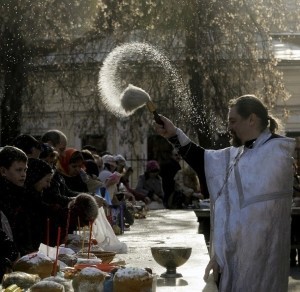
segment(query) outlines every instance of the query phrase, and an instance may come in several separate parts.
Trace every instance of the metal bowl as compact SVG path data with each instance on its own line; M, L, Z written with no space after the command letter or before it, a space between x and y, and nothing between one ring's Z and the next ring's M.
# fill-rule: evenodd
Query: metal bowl
M182 277L182 274L176 272L176 268L184 264L189 259L191 255L192 249L191 247L151 247L151 252L154 259L158 264L166 268L167 270L165 273L161 274L161 277L166 278L173 278Z

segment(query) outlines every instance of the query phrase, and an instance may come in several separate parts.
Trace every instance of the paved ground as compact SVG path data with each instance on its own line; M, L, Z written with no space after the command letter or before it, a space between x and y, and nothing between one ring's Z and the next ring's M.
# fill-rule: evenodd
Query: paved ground
M130 231L125 231L125 234L120 236L119 239L128 245L128 253L119 255L120 259L124 259L128 265L140 267L150 267L158 276L166 270L156 263L151 254L151 246L172 246L176 245L191 246L193 249L191 257L183 266L177 268L177 272L182 273L183 277L175 279L168 280L158 277L157 282L157 292L170 291L193 291L216 292L217 290L211 278L207 284L202 279L206 265L209 259L203 235L198 234L198 227L197 218L193 211L189 210L157 210L155 211L150 211L146 219L140 219L135 222ZM292 267L289 279L289 288L288 292L300 292L300 267Z
M296 267L292 267L290 272L289 283L289 288L288 292L299 292L300 290L300 267L298 266Z
M119 239L127 244L129 253L117 255L120 259L124 259L128 265L139 267L148 267L152 269L153 273L160 275L167 270L155 262L151 254L151 246L187 246L192 247L192 253L188 261L184 264L177 268L177 272L182 274L183 278L171 279L166 280L158 276L156 292L179 291L185 292L190 291L195 291L216 292L217 290L211 278L207 284L203 280L204 270L208 262L209 258L203 234L198 234L198 226L197 219L193 211L177 210L158 210L154 211L150 211L146 219L140 219L135 222L130 231L125 231L125 234L120 236Z

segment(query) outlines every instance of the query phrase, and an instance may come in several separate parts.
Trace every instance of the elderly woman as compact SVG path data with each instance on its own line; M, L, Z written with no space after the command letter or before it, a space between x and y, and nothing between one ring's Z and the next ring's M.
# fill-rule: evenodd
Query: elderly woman
M175 191L171 199L173 200L169 203L169 207L174 208L179 208L193 207L191 206L197 207L197 201L204 198L202 194L201 195L200 183L196 173L191 167L187 166L177 172L174 178L175 184Z
M142 194L146 197L148 197L151 201L155 201L161 204L163 201L164 194L162 186L162 180L160 176L159 175L160 168L159 163L155 160L151 160L147 162L146 167L144 174L140 175L137 182L136 191Z

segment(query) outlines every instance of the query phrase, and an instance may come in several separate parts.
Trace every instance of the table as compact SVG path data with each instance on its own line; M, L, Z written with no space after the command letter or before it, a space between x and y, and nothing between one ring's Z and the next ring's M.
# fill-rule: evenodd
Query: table
M300 214L300 207L292 207L292 214L291 212L292 216L294 216L292 215L299 216Z
M193 210L152 210L148 212L146 219L137 219L131 227L131 231L127 231L118 238L127 244L129 253L117 255L120 259L125 260L126 264L130 266L134 266L143 268L148 267L152 269L153 273L159 275L163 273L166 269L155 262L151 253L151 246L188 246L192 247L192 254L188 261L183 265L177 268L177 272L182 274L183 278L171 279L165 279L158 277L157 282L157 292L177 291L187 292L185 291L194 291L217 292L217 289L211 275L207 284L203 279L204 271L209 259L208 251L202 234L197 234L198 226L197 219Z
M210 209L208 208L200 208L198 209L194 209L195 214L197 217L198 218L206 218L210 217ZM293 216L300 216L300 207L292 207L291 214Z

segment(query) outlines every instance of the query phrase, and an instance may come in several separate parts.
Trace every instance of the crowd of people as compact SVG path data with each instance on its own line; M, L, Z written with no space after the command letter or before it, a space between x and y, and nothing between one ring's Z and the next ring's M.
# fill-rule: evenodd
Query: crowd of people
M15 138L11 145L7 145L0 150L0 216L1 220L0 237L0 260L1 274L11 267L12 263L20 256L37 250L40 243L55 245L57 226L62 227L61 242L65 240L67 234L81 226L88 225L96 219L101 208L108 205L122 206L124 223L130 226L134 221L127 202L141 201L149 207L154 204L161 208L190 208L200 199L210 197L212 219L210 260L205 272L205 280L212 270L220 291L287 291L289 268L289 259L294 260L298 250L294 250L290 253L291 229L291 211L294 177L294 196L298 198L299 186L299 178L292 169L295 140L277 134L278 122L269 113L265 105L256 96L246 95L231 101L229 105L228 126L232 146L221 150L207 150L193 142L166 117L160 116L162 123L155 125L157 133L167 139L173 146L169 160L161 162L154 160L147 161L144 173L139 175L136 186L131 185L130 180L133 170L121 154L106 153L100 156L93 146L85 146L81 150L67 147L67 137L60 130L51 130L45 133L38 142L32 135L21 135ZM181 155L189 166L181 167L179 160ZM299 235L293 230L292 238Z
M30 134L21 134L14 139L11 144L0 148L0 187L1 191L0 204L1 223L0 228L0 257L1 275L12 266L13 262L19 257L38 250L41 243L53 246L57 244L57 231L59 226L61 231L61 243L65 242L67 234L76 231L80 226L89 225L98 215L98 209L102 207L115 206L122 206L122 213L124 217L124 228L128 230L135 220L133 208L137 201L148 208L183 208L192 202L187 199L200 192L199 185L195 176L195 187L191 186L191 190L187 191L184 183L183 174L180 179L174 179L177 171L181 169L178 156L171 165L172 170L176 164L176 170L170 177L167 167L162 170L158 161L152 160L146 162L144 173L139 175L136 185L132 185L131 176L134 170L128 163L123 155L106 152L101 155L93 145L86 145L79 150L68 146L68 140L65 134L58 130L49 130L38 140ZM182 200L175 206L171 201L166 200L164 189L174 193L175 189L187 192L186 200ZM164 173L168 173L169 177L165 178ZM174 197L168 194L175 201Z
M1 223L0 228L1 247L0 262L1 276L9 269L17 258L26 254L37 251L41 243L53 246L57 243L57 230L61 227L61 244L65 240L67 233L72 233L77 227L79 219L83 227L96 219L98 212L98 207L103 204L103 200L95 196L86 189L76 189L65 180L65 174L59 166L64 156L68 139L62 132L55 130L46 132L40 141L36 140L33 136L24 134L20 135L13 140L11 144L0 148L0 187L1 191L0 204ZM77 174L76 164L70 163L66 172L70 173L70 177Z

